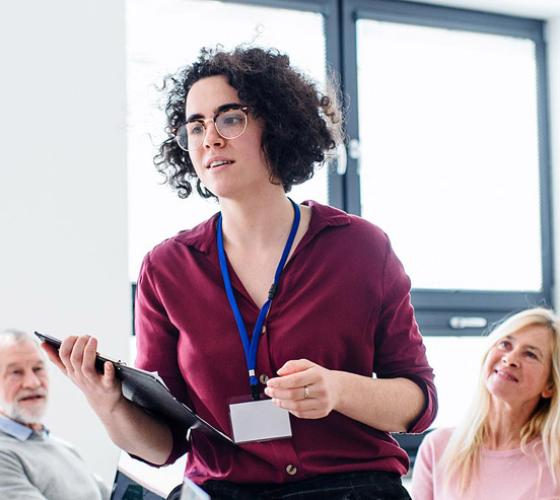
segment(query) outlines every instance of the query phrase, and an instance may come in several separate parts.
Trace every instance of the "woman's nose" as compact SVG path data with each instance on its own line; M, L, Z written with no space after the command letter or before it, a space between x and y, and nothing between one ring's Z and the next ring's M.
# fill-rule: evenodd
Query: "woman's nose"
M207 127L205 136L204 141L204 147L218 147L223 146L225 140L218 132L214 123L210 122Z
M518 366L518 359L515 353L513 352L507 352L509 353L505 353L502 357L502 363L509 366Z

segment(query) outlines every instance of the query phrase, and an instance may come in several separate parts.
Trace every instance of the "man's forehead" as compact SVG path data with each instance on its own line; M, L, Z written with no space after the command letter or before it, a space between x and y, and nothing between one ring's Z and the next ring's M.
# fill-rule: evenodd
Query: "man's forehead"
M34 341L24 341L22 342L8 342L0 344L0 366L5 367L12 364L22 363L31 363L44 362L44 357L41 352L39 347Z

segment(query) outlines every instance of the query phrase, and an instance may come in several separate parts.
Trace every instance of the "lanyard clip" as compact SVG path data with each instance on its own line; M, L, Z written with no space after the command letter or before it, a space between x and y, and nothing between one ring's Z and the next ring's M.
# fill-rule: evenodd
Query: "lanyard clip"
M258 385L251 385L251 393L254 401L260 400L260 396L259 389Z
M271 285L271 286L268 293L268 299L271 300L273 299L276 293L278 288L278 284L276 282Z

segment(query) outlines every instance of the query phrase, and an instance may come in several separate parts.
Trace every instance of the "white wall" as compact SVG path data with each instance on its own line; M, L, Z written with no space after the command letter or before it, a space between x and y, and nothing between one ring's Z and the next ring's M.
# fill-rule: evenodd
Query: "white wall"
M0 141L2 151L0 173L0 327L17 327L29 330L37 329L58 336L80 333L89 333L98 336L103 351L125 359L127 355L127 336L130 331L130 295L127 271L127 205L125 123L125 39L124 0L19 0L0 3L1 90L0 95ZM52 400L47 422L52 431L74 443L91 467L112 483L118 454L78 390L52 368Z

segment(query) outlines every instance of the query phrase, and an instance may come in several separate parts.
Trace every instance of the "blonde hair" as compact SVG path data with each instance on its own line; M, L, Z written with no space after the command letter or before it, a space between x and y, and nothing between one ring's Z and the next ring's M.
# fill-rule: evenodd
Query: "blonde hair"
M560 400L559 396L560 382L560 317L550 310L543 308L534 308L520 312L509 317L496 327L488 337L488 344L481 361L481 367L483 368L490 350L500 339L530 325L545 325L552 334L552 355L550 380L553 386L551 398L541 398L532 415L521 429L521 449L526 452L528 443L535 438L541 438L546 462L556 485L560 484ZM454 431L443 455L441 463L449 484L453 481L462 493L466 492L469 483L477 473L482 449L489 436L489 422L490 394L487 388L483 369L481 369L475 396L465 420Z

